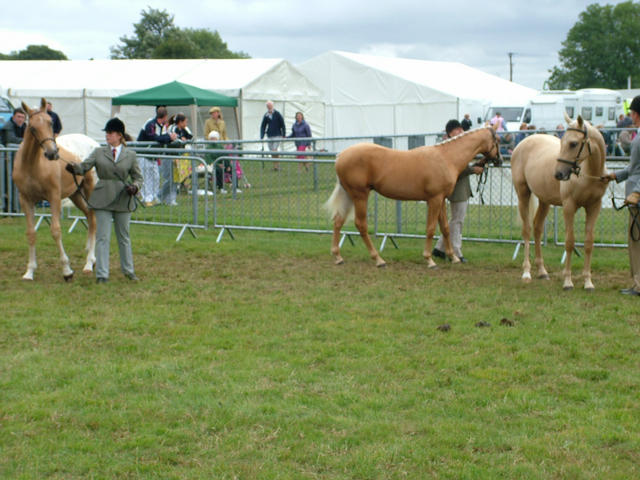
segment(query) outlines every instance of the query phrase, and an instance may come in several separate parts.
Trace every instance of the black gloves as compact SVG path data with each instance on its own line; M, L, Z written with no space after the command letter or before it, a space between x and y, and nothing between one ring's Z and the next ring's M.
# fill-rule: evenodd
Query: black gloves
M137 194L138 190L139 190L137 186L133 184L130 184L125 186L125 191L131 196L133 196Z
M70 173L75 175L75 172L73 164L69 163L68 162L65 166L65 170L69 172Z

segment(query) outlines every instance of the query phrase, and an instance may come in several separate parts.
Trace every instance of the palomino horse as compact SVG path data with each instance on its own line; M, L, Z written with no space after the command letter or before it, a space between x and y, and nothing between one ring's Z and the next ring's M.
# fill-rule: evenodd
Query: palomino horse
M398 200L425 200L428 205L425 248L423 254L430 268L437 266L431 257L431 247L437 221L444 237L446 253L454 264L460 261L454 254L449 237L449 228L446 213L445 198L452 193L459 175L478 154L483 153L484 159L479 163L484 164L489 160L500 163L499 140L494 132L498 125L467 132L434 146L419 147L408 151L399 151L372 144L358 144L347 148L338 155L335 165L338 181L326 205L334 222L331 253L335 256L335 264L343 264L339 246L341 228L355 206L355 224L372 258L379 268L386 265L374 247L369 236L366 217L369 192L373 190L386 197Z
M64 280L70 281L74 274L62 244L60 220L62 199L68 197L83 211L88 221L87 257L83 271L91 274L95 260L95 245L96 223L94 212L88 208L85 198L89 198L94 186L93 175L85 176L79 189L73 177L65 172L63 162L77 162L81 160L73 153L63 148L59 149L53 136L51 119L46 112L46 100L42 98L39 110L31 109L23 102L22 106L28 114L28 127L25 131L24 138L16 155L13 172L13 180L19 191L20 204L25 214L27 223L27 235L29 246L29 258L26 272L22 278L26 280L33 280L34 272L37 267L35 245L36 240L35 223L35 203L46 199L50 204L51 214L51 233L59 249Z
M575 246L574 217L577 209L583 207L586 213L585 238L584 242L585 256L583 271L585 290L595 289L591 279L591 261L594 239L594 227L601 208L601 199L608 185L600 179L605 173L605 143L599 131L579 116L574 122L565 114L568 127L561 140L554 136L545 134L538 134L525 138L513 151L511 166L513 183L518 196L518 206L523 225L522 232L524 245L523 280L527 282L531 280L531 266L529 258L530 218L530 202L532 194L538 198L538 206L534 219L535 260L538 278L549 279L541 252L541 239L545 219L551 205L562 206L566 232L565 249L566 253L563 289L568 290L573 288L571 276L571 256Z

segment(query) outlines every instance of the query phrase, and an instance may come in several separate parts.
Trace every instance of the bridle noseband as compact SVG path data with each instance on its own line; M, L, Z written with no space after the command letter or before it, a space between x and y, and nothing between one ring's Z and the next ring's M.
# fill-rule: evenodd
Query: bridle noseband
M589 156L591 155L591 147L590 142L588 136L588 131L586 125L585 125L583 130L576 128L567 128L566 131L575 131L579 132L583 134L583 139L576 157L573 161L560 158L556 161L567 164L571 166L571 173L573 173L577 176L579 176L581 168L578 163L583 150L586 144Z
M495 165L501 165L503 161L500 150L500 140L495 131L492 127L487 127L491 132L493 140L493 146L496 150L496 156L494 157L491 156L491 149L487 152L482 154L485 156L484 161L485 164L490 161Z
M52 141L56 147L56 151L57 149L57 145L56 141L54 137L47 137L41 140L38 138L37 131L35 127L31 125L31 122L29 122L29 130L34 137L36 141L43 150L44 150L43 144L48 141ZM30 116L30 120L37 115L45 113L44 111L38 111ZM57 155L56 153L56 157L57 159Z

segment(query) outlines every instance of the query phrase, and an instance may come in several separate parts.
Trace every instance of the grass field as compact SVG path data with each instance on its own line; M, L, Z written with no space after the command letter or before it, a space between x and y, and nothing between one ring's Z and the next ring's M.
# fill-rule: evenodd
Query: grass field
M82 275L84 234L80 229L63 237L77 275L72 284L63 283L55 249L47 228L39 230L37 280L21 282L27 258L23 219L0 218L0 479L140 478L187 479L631 479L640 477L640 301L617 293L629 283L627 250L596 248L593 264L595 293L583 292L579 275L582 259L574 259L575 291L561 291L560 247L544 247L551 280L520 283L520 258L512 263L513 246L465 242L464 251L470 263L428 270L421 257L422 240L399 239L400 249L385 248L386 269L375 269L361 241L343 246L344 267L333 266L328 236L238 231L235 239L215 244L216 231L202 231L175 244L176 229L133 225L132 238L139 283L130 284L120 275L116 246L112 245L111 282L103 286ZM436 329L446 322L449 332Z

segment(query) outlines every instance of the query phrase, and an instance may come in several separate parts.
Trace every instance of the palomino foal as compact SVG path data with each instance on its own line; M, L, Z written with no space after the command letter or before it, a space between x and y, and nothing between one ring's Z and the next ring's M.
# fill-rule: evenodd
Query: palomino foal
M331 251L335 257L335 264L342 264L344 260L340 254L339 242L341 229L353 209L355 210L355 224L372 258L379 268L386 265L369 238L366 215L369 194L372 189L386 197L398 200L425 200L428 205L425 248L423 254L430 268L437 266L432 258L432 242L438 222L445 241L445 251L454 264L460 261L454 254L449 237L449 228L446 215L445 198L452 193L459 175L478 154L484 154L481 165L491 160L495 163L500 162L499 140L495 134L498 125L469 131L434 146L425 146L406 151L399 151L372 144L361 143L347 148L338 155L335 166L338 180L332 194L326 204L334 223Z
M563 273L563 289L568 290L573 288L571 273L571 257L575 246L574 219L577 210L582 207L586 213L584 249L585 253L583 272L585 290L594 290L591 275L591 262L594 240L594 228L601 206L601 200L608 186L601 178L605 173L605 143L599 131L579 116L574 122L564 113L568 127L561 140L554 136L545 134L532 135L520 142L513 152L511 166L513 184L518 196L518 206L522 222L522 234L524 246L523 281L531 281L531 266L529 258L530 220L530 203L532 194L538 199L538 207L533 220L536 265L538 278L549 279L542 256L541 241L545 220L551 205L562 206L566 233L565 246L566 257Z
M33 280L37 264L36 260L35 203L46 199L50 204L51 214L51 233L59 249L63 275L66 281L72 280L73 273L62 243L60 220L62 199L68 196L85 215L88 222L87 257L83 271L91 274L95 260L95 244L96 224L94 212L87 205L85 198L89 198L94 186L93 175L85 176L79 188L72 177L64 172L63 162L79 162L80 158L68 150L58 147L53 136L51 119L46 111L46 100L42 98L39 110L29 108L23 101L22 106L28 114L28 127L15 159L12 179L18 188L21 207L27 220L27 236L29 247L29 258L26 272L22 278L26 280Z

